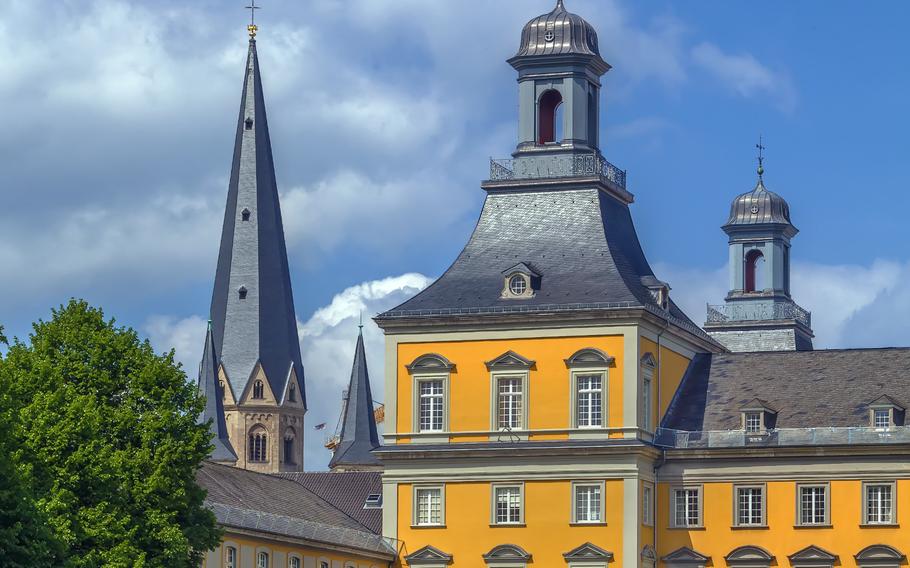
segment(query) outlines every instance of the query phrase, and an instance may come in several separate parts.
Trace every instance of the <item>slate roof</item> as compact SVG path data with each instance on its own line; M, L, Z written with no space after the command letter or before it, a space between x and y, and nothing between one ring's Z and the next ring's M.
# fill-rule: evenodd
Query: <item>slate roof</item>
M869 404L884 395L900 400L910 400L910 348L878 348L781 352L699 354L693 359L671 404L662 426L669 429L694 431L732 430L741 428L741 408L757 398L777 410L775 428L869 427Z
M276 399L282 401L290 371L293 367L301 384L299 388L305 406L305 390L285 241L255 40L250 40L249 48L219 255L211 307L214 342L218 358L223 366L235 398L240 399L257 363L261 363ZM238 291L245 289L245 299Z
M724 229L741 225L770 224L776 224L791 225L789 205L785 199L779 195L766 189L760 178L752 191L744 193L736 197L732 203L729 217L724 227Z
M206 403L204 409L197 422L201 424L211 420L210 427L214 449L210 457L211 461L236 463L237 457L228 438L223 405L222 391L219 385L218 366L212 335L211 323L207 330L203 356L200 366L197 386L201 395L205 397Z
M377 317L377 322L398 317L419 317L443 314L474 314L563 310L585 310L593 308L646 308L710 342L715 343L670 300L668 311L661 309L645 284L656 278L642 250L628 205L593 187L581 189L532 190L488 193L477 225L468 243L452 265L441 277L423 291L399 306ZM502 272L520 262L530 264L540 275L538 289L532 299L502 299L503 279Z
M364 509L364 503L369 495L382 494L381 471L361 471L359 472L299 472L278 474L282 477L296 482L333 505L362 524L375 534L381 534L382 526L382 510L377 508Z
M300 484L288 479L206 462L197 474L197 481L207 492L206 503L214 512L219 523L225 526L249 529L281 535L304 538L328 544L353 547L372 552L390 556L394 555L394 551L381 536Z
M329 463L330 468L342 467L353 468L360 466L378 466L382 463L371 453L380 443L375 420L369 377L361 328L356 345L351 375L345 401L339 442Z

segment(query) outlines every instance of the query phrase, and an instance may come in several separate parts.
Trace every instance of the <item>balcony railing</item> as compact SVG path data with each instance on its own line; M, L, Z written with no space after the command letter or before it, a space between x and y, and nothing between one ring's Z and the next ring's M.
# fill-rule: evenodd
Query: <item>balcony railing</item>
M750 321L788 320L795 320L811 328L811 313L793 302L785 303L732 303L720 305L707 305L707 323L720 323Z
M787 428L775 429L760 433L748 433L742 430L710 431L686 431L658 428L655 434L654 443L659 446L677 449L696 449L756 447L868 445L910 444L910 427L896 426L891 428L847 427L807 428Z
M576 177L590 177L595 176L626 190L626 172L616 167L598 154L573 154L567 155L532 156L506 159L490 159L490 181L503 181L519 179L550 179Z

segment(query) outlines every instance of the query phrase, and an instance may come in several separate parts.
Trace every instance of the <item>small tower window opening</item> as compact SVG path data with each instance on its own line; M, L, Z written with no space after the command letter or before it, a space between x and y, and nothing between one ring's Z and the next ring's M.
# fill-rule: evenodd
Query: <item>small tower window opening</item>
M744 270L745 270L745 292L754 292L764 290L764 272L765 258L761 251L753 249L746 254Z
M247 290L245 287L241 286L238 290L238 295L240 300L245 300L247 297Z
M598 128L597 105L597 91L592 87L588 94L587 124L587 137L589 145L596 148L598 145Z
M297 401L296 392L296 386L292 384L289 389L288 399L292 402L296 402Z
M562 140L563 111L562 106L563 99L560 93L555 90L548 90L540 98L538 105L538 135L540 144L554 143Z
M295 433L292 428L288 428L285 433L283 443L283 451L285 464L295 464L295 453L294 449Z
M253 119L248 117L245 121L245 129L248 130L252 130L253 126Z
M254 383L253 390L253 394L252 399L264 399L264 386L262 380L258 380Z
M248 208L244 208L241 213L242 221L249 221L250 219L251 213L249 209Z
M267 435L263 427L258 427L249 434L249 461L251 462L262 463L267 461Z

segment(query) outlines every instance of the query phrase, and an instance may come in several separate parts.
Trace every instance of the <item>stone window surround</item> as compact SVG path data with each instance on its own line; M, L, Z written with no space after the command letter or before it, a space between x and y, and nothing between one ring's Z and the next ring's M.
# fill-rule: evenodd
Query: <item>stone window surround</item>
M490 527L507 527L524 526L525 522L525 490L523 482L497 482L491 484L490 499ZM505 488L519 488L519 520L517 523L511 522L497 522L497 490Z
M831 516L831 498L830 483L826 482L815 482L811 483L796 483L795 499L796 503L795 509L796 513L795 526L799 528L830 528ZM823 487L825 490L824 519L824 523L802 523L802 488L809 488L811 487Z
M412 486L412 515L411 528L444 528L446 525L446 509L445 488L445 484L416 484ZM418 490L432 490L435 489L439 490L440 496L440 523L432 523L420 524L418 516Z
M605 484L605 480L587 480L583 481L573 481L571 487L571 497L570 524L574 525L589 526L602 526L607 524L605 513L605 505L606 499ZM598 487L600 491L599 520L595 521L580 521L577 517L577 489L580 487L594 487Z
M735 528L758 528L767 527L767 488L765 483L744 483L733 485L733 519L732 526ZM739 489L761 489L761 522L758 524L740 522L740 508Z
M861 526L874 527L886 527L898 525L897 518L898 510L897 487L896 481L863 481L861 493ZM871 486L891 486L891 523L885 523L869 522L868 515L868 488Z
M699 484L682 484L680 485L674 485L670 487L670 495L669 528L674 529L697 529L704 528L704 496L703 485ZM676 506L677 492L683 490L697 490L698 523L694 525L690 525L686 524L680 525L676 523Z

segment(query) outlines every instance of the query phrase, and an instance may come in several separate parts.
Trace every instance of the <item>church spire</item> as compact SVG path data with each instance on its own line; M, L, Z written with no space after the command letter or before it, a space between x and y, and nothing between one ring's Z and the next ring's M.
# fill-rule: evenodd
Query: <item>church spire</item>
M234 463L237 459L228 437L223 404L223 389L219 386L218 363L212 337L212 329L211 322L209 322L206 337L203 358L200 365L199 375L197 384L200 394L206 398L205 407L198 420L199 424L211 421L210 427L214 449L210 457L212 461Z
M275 402L283 404L286 393L290 392L288 382L297 378L302 401L305 405L303 373L283 228L255 39L250 38L222 235L211 308L213 342L234 400L241 401L254 374L258 379L260 366Z
M362 331L361 327L356 346L352 370L342 417L342 428L339 441L329 465L331 469L344 470L375 469L381 465L378 459L372 455L371 451L380 445L375 419Z

